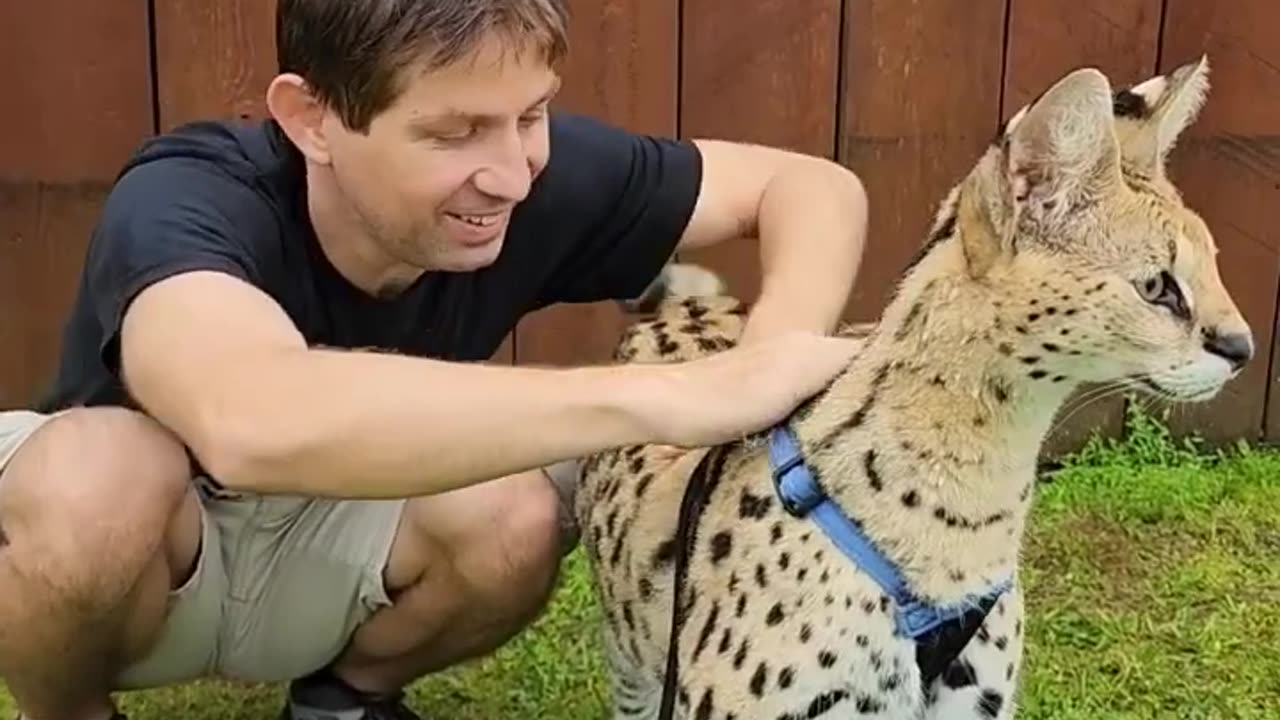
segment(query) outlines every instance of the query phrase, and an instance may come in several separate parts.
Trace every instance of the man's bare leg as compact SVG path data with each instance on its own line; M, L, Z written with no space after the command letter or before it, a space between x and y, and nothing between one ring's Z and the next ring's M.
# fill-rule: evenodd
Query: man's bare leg
M331 670L348 684L368 692L392 692L422 676L494 651L535 620L545 606L554 585L563 548L559 497L545 474L532 471L439 496L414 499L408 503L384 574L394 604L376 614L355 633L349 648Z
M187 458L180 445L156 423L121 408L75 410L47 423L26 442L0 476L0 525L7 543L0 547L0 668L0 675L28 720L97 720L113 716L110 687L114 674L128 662L143 655L164 623L167 592L182 582L199 547L199 508L190 487Z

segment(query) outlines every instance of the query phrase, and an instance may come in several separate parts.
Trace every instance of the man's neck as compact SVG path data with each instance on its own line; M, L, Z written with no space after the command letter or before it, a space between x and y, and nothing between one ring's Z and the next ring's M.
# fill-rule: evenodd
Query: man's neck
M308 174L307 210L319 245L331 264L348 282L368 295L380 299L390 299L399 295L421 276L422 270L396 261L379 247L341 201L328 178L313 169Z

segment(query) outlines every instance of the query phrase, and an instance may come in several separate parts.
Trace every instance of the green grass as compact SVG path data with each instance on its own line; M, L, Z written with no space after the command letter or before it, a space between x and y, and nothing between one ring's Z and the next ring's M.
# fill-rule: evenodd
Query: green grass
M1029 609L1027 662L1019 717L1026 720L1257 719L1280 717L1280 452L1237 447L1225 452L1206 452L1192 442L1173 440L1156 419L1132 412L1124 442L1093 441L1041 484L1024 560ZM580 552L572 555L553 606L534 627L493 656L419 683L412 688L413 705L432 718L604 718L606 692L595 627L596 612ZM280 687L235 687L215 682L199 682L181 687L124 695L121 704L134 720L186 719L265 720L276 717L281 699ZM8 698L0 693L0 718L12 711Z

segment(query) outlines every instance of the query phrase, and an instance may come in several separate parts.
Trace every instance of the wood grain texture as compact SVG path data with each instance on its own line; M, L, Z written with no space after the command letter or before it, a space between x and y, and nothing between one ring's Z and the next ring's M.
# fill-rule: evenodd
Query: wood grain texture
M686 138L707 137L768 145L835 159L840 42L841 0L757 0L751 3L727 3L716 0L685 0L683 5L680 134ZM754 300L760 289L759 245L755 238L744 239L685 254L686 259L710 266L724 275L733 294Z
M3 88L0 118L0 181L19 182L77 183L110 179L134 149L152 129L152 111L149 75L147 15L145 2L85 2L81 0L42 0L35 2L12 0L0 4L0 84Z
M28 406L51 378L60 344L61 332L83 261L84 250L110 180L141 141L153 131L146 4L141 2L84 3L80 0L0 3L0 84L4 89L4 112L0 114L0 349L0 408Z
M678 34L678 0L647 0L638 3L621 0L579 0L571 4L571 55L563 72L564 86L554 105L562 109L590 114L633 131L672 136L676 133ZM522 364L593 364L608 361L626 319L612 302L555 306L530 315L521 322L516 335L516 362Z
M1001 119L1007 119L1066 74L1082 66L1098 67L1117 88L1144 80L1157 72L1162 0L1011 0ZM1117 438L1123 430L1125 398L1113 395L1094 401L1089 388L1083 388L1063 409L1045 447L1045 457L1052 457L1081 448L1093 432Z
M157 98L161 130L167 130L186 122L199 119L261 118L266 116L264 93L276 70L274 32L275 0L155 0Z
M0 182L0 349L0 409L29 406L45 388L55 369L62 331L74 294L90 233L98 217L108 187L105 183L45 184Z
M1178 433L1196 432L1215 444L1262 437L1280 438L1280 412L1266 408L1267 389L1275 383L1270 380L1269 366L1275 340L1277 290L1280 286L1280 143L1280 46L1275 29L1280 28L1280 5L1272 0L1224 0L1210 4L1193 0L1168 0L1160 67L1165 72L1207 53L1211 66L1209 99L1198 121L1184 134L1173 154L1171 170L1188 203L1202 214L1218 242L1223 280L1251 326L1258 352L1255 362L1213 402L1174 413L1172 427Z
M1004 47L1005 0L936 0L926 3L897 0L846 0L842 123L838 158L863 178L870 201L870 229L865 259L846 315L853 320L878 318L907 262L925 240L932 218L947 191L969 171L997 130Z

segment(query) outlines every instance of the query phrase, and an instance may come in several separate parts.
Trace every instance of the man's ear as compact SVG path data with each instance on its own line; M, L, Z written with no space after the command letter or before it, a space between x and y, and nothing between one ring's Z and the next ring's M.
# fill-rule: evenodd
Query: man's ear
M330 157L324 125L326 109L315 97L304 80L296 74L287 73L276 76L267 88L266 99L268 111L289 138L309 161L322 165L328 164Z
M1083 199L1097 194L1119 178L1119 150L1112 113L1112 92L1107 78L1097 69L1088 68L1074 71L1061 79L1033 103L1019 111L1007 124L1003 141L1005 170L1016 211L1050 225Z
M1183 131L1196 119L1207 97L1209 66L1207 56L1202 56L1196 61L1182 65L1166 75L1155 76L1132 87L1116 93L1114 104L1125 162L1134 169L1150 176L1163 175L1167 156Z

